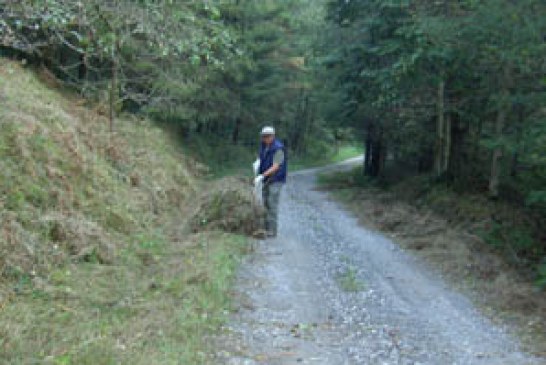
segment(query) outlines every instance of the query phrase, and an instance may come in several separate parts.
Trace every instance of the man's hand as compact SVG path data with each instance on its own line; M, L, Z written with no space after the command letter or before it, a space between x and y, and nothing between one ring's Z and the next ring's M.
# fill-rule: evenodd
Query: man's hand
M273 165L267 170L263 173L263 176L268 177L274 176L278 171L280 169L280 165L277 163L273 163Z
M253 163L253 168L254 174L256 177L259 173L259 169L260 165L261 162L259 158Z
M254 185L257 186L263 182L264 180L264 176L260 174L260 175L257 176L254 181Z

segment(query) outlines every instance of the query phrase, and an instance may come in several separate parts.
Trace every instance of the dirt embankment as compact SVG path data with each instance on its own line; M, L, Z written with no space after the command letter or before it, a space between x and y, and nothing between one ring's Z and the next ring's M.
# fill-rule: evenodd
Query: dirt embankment
M416 253L437 270L438 274L447 277L461 290L470 294L483 310L493 321L515 325L520 331L521 337L531 350L542 355L546 355L546 291L538 289L526 270L511 252L502 252L487 242L484 233L493 223L490 218L503 213L494 211L485 203L465 196L466 201L455 204L444 195L441 207L427 203L425 198L418 201L407 197L415 196L408 186L400 186L385 190L370 185L364 186L356 181L352 172L333 175L325 175L320 179L322 188L333 192L334 196L346 204L358 217L362 224L388 234L392 239L403 247ZM465 204L469 209L480 212L473 216L468 215L458 218L458 208L466 211Z

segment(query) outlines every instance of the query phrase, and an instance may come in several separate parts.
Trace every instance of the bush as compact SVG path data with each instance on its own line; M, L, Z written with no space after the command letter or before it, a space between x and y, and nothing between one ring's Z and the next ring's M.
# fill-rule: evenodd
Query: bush
M512 227L496 223L494 223L489 231L484 236L485 241L492 246L503 249L510 249L516 256L534 248L535 242L530 231L523 227Z

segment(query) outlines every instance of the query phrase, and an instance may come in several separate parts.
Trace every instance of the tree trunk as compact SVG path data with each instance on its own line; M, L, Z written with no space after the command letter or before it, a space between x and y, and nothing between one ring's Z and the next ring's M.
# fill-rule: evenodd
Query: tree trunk
M510 175L515 178L518 174L519 166L519 160L520 154L522 147L523 131L524 119L524 107L520 104L517 109L518 111L518 124L516 128L516 145L512 157L512 161L510 171Z
M384 170L385 170L387 157L387 151L388 151L387 147L387 143L381 138L380 142L379 140L380 145L379 164L379 168L377 172L377 176L382 175Z
M434 165L435 175L439 178L444 172L444 163L445 141L445 102L444 98L445 94L445 83L442 79L438 86L437 97L437 121L436 132L435 155L435 161Z
M316 110L310 99L307 94L306 101L306 106L307 110L306 115L306 119L304 127L304 136L302 144L302 148L301 150L302 154L306 154L308 150L309 141L310 141L309 137L313 135L313 129L314 121L316 117ZM336 153L337 155L337 150Z
M372 156L370 164L370 174L368 174L372 177L377 177L379 174L381 170L381 164L382 158L381 160L382 150L381 141L379 140L374 140L373 144L372 145Z
M309 106L309 98L302 90L302 105L301 114L299 119L299 123L295 123L295 126L299 124L299 128L298 149L297 147L299 153L303 153L305 150L307 127L308 122L310 113Z
M508 67L504 67L504 77L502 81L502 88L499 107L495 124L495 138L497 142L501 140L502 137L507 115L510 105L509 94L510 76ZM491 164L491 172L489 182L489 194L491 198L497 198L499 195L499 191L501 168L501 159L503 155L503 151L502 146L498 146L493 149Z
M369 176L374 177L379 176L381 172L384 165L384 158L385 156L383 143L382 138L382 131L380 130L373 135L371 156Z
M503 153L501 147L496 147L492 153L491 168L491 172L489 182L489 195L493 198L497 198L499 194L500 167L500 161ZM495 127L495 135L497 139L501 139L506 117L506 111L503 105L498 112Z
M80 63L78 67L78 77L80 81L86 81L87 79L87 57L85 53L82 53L79 57Z
M451 116L447 113L445 120L445 129L444 150L443 154L444 159L443 164L443 173L447 172L449 168L449 163L451 155L452 133L452 123Z
M235 125L232 134L232 143L235 145L239 144L238 143L240 131L241 122L241 118L239 117L238 116L235 120Z
M371 168L372 150L373 142L372 144L373 136L373 127L370 125L368 125L367 130L365 142L365 146L364 167L364 174L368 176L371 174Z
M463 169L464 165L464 157L466 138L468 131L461 122L459 117L453 115L451 122L452 126L450 139L451 141L450 156L448 164L448 177L450 181L454 181L457 179L464 177L464 173Z
M196 120L196 127L195 132L200 135L203 134L204 127L204 123L198 120Z

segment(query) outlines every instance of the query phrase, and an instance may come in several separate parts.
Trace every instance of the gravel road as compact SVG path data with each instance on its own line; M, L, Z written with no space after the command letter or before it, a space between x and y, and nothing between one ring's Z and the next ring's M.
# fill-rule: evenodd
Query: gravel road
M468 299L450 289L449 285L416 258L382 235L359 226L356 220L325 194L314 189L318 168L293 174L283 192L281 207L280 231L279 238L256 243L256 252L243 263L237 286L241 305L228 327L216 363L236 365L318 364L331 365L360 364L484 364L521 365L546 363L520 352L516 339L481 315ZM350 163L328 168L345 169Z

